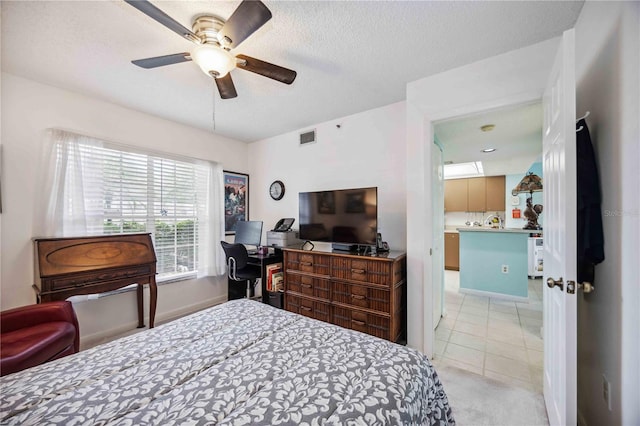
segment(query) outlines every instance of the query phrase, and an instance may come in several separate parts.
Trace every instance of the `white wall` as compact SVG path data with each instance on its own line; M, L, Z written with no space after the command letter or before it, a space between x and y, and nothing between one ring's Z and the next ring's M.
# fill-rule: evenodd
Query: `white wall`
M33 255L32 240L36 227L34 211L38 205L37 168L47 128L55 127L66 129L111 141L220 162L225 168L241 172L247 170L247 144L125 108L96 99L3 73L2 78L2 142L4 154L3 187L3 209L1 227L1 269L0 284L1 310L36 302L33 288ZM137 325L135 291L75 304L81 330L81 338L96 338ZM162 319L226 300L226 285L223 279L210 278L162 285L158 290L157 319ZM148 293L145 293L145 309L148 309Z
M581 116L587 111L591 112L587 121L598 161L602 192L603 225L605 237L605 262L596 266L595 293L578 297L578 407L580 420L589 425L615 424L624 425L640 424L640 299L638 263L640 256L640 216L638 183L640 179L640 106L639 64L640 44L640 3L586 2L576 24L577 115ZM612 407L610 412L602 397L602 374L611 382Z
M249 144L250 194L250 219L264 221L264 231L271 229L280 217L296 217L295 229L298 223L298 192L378 186L378 208L379 230L392 249L404 250L406 246L406 208L405 103L401 102L334 120ZM285 185L285 196L276 202L269 196L268 189L273 180L281 180ZM316 143L299 146L299 132L316 129Z

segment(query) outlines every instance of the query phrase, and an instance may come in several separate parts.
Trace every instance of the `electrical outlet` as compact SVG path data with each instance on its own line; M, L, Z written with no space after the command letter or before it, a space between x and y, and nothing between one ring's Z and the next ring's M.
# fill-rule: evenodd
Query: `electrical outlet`
M604 374L602 376L602 386L603 398L608 409L610 411L612 410L611 405L611 390L610 383Z
M508 274L509 272L509 266L507 265L502 265L501 270L502 273L504 274Z

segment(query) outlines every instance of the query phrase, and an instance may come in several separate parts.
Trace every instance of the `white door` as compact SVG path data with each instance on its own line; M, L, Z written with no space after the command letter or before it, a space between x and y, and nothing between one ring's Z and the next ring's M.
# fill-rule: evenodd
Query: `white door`
M576 359L577 353L576 330L576 295L567 293L567 282L576 280L577 273L576 260L576 145L575 122L575 35L573 29L565 32L553 66L543 99L544 113L543 147L544 249L544 318L543 322L544 336L544 396L550 425L577 425L577 378ZM548 280L554 280L561 285L548 286Z
M432 240L432 280L433 330L437 327L443 313L444 283L444 194L443 171L443 162L442 151L439 145L433 143L431 148L432 154L432 221L433 229Z

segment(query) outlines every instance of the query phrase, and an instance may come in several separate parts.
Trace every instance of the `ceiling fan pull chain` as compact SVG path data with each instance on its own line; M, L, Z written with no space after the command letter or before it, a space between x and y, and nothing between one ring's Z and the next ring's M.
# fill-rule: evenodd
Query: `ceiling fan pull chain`
M212 114L213 130L211 131L215 132L216 128L215 108L216 92L216 88L214 87L212 87Z

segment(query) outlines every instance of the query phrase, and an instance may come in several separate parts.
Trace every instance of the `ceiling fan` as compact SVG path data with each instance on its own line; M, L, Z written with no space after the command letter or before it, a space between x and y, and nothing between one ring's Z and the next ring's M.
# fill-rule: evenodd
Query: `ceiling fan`
M295 71L244 55L233 55L230 51L236 48L247 38L266 23L273 16L268 8L259 0L243 0L227 21L215 15L203 15L195 17L191 31L146 0L124 0L127 3L176 33L198 45L190 52L186 52L131 61L134 65L149 69L189 61L195 61L204 73L214 78L219 92L222 99L236 98L237 94L230 72L237 67L272 79L287 84L292 84L297 75Z

